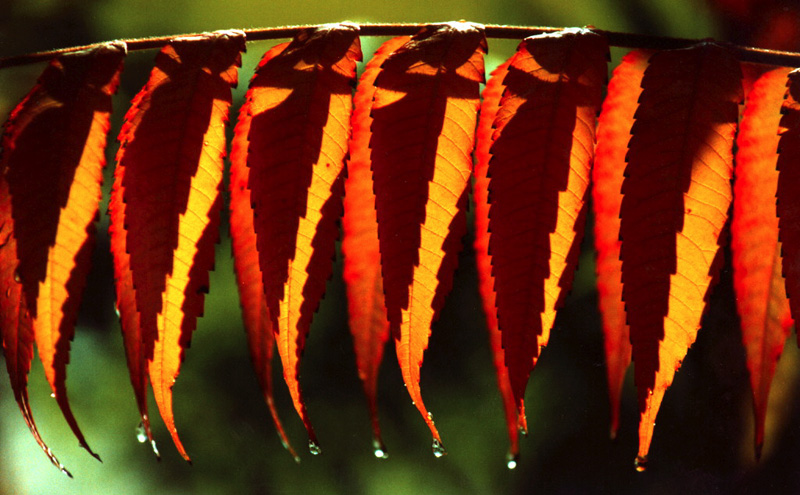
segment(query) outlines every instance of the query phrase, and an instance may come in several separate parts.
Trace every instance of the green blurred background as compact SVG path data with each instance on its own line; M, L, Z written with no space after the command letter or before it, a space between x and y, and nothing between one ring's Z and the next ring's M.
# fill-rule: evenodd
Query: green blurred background
M454 289L433 334L422 372L423 395L436 418L450 455L438 460L431 455L429 433L407 397L392 350L388 348L380 380L380 413L390 459L380 461L372 455L368 417L353 361L339 257L309 337L301 381L325 454L313 458L304 451L305 434L281 383L277 403L291 439L303 456L297 466L278 441L249 361L232 268L229 237L223 232L205 310L174 391L177 426L195 465L181 461L159 419L153 422L163 461L156 462L148 446L136 442L137 411L127 374L114 301L106 215L101 215L100 237L71 356L68 385L73 409L91 446L104 458L101 465L79 448L50 396L39 362L34 362L30 383L32 408L45 440L76 477L71 481L51 466L26 429L6 380L0 378L0 492L9 494L296 493L683 493L800 493L800 404L797 393L799 353L792 337L779 367L771 399L767 442L761 463L753 461L751 404L728 268L714 296L706 324L662 406L651 452L651 469L642 475L634 471L637 412L631 377L624 391L621 432L615 442L608 439L608 408L590 234L585 240L575 287L558 318L550 343L531 378L526 399L531 436L523 440L521 461L516 471L506 469L507 440L478 297L470 232L465 241ZM0 21L0 56L106 40L226 29L334 22L426 22L462 19L485 23L562 26L592 25L604 29L752 43L797 43L790 24L774 42L767 12L786 22L782 2L768 1L772 11L741 0L577 0L413 1L300 0L281 2L186 0L3 0ZM146 80L155 53L135 52L127 58L110 137L115 137L128 102ZM34 82L43 65L0 70L0 117L4 118ZM249 43L234 100L234 116L258 59L275 42ZM490 40L487 70L511 55L517 42ZM370 54L382 39L363 38L364 55ZM614 62L624 52L614 49Z

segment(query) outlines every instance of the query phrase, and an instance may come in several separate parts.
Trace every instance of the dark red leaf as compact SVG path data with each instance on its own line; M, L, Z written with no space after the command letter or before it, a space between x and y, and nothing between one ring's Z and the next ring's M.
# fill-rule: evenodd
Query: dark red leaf
M731 242L735 292L753 395L755 420L755 456L760 458L764 437L764 428L770 387L777 362L793 324L786 295L785 281L781 274L780 249L775 197L777 190L778 174L776 169L778 140L777 132L789 68L778 68L750 78L753 87L746 94L744 111L737 140L733 217L731 228Z
M628 53L614 71L598 122L596 156L592 173L595 247L597 252L596 264L598 301L603 323L604 344L611 416L610 435L615 438L618 430L620 401L625 375L631 360L631 345L622 293L622 279L620 253L620 210L622 199L621 189L626 162L625 157L639 97L641 92L641 81L651 53L637 50Z
M738 104L742 98L741 70L735 57L726 49L711 43L703 43L688 49L659 52L653 56L642 81L642 91L629 146L621 212L621 227L623 271L623 292L630 328L640 412L638 470L645 468L656 415L665 392L688 349L695 340L710 290L722 264L719 246L720 234L726 222L731 199L732 149L738 114Z
M500 106L500 101L504 88L503 81L508 72L510 60L497 67L493 72L482 94L483 101L480 110L480 117L477 128L476 161L474 170L475 182L474 190L475 212L475 239L474 246L479 286L498 385L502 398L510 446L508 463L515 466L519 455L519 431L527 431L526 419L523 411L518 415L513 393L509 379L501 333L498 326L494 276L492 274L492 261L488 251L489 241L489 207L488 194L489 178L487 174L491 156L489 149L492 143L493 124Z
M280 420L274 400L274 391L272 375L272 363L275 345L274 330L266 303L258 257L250 191L247 186L250 172L247 163L248 138L251 120L249 104L245 103L242 107L232 143L230 189L231 198L230 209L230 226L234 264L250 354L265 400L282 443L297 462L301 460L290 443ZM260 67L282 52L290 43L282 43L269 50L262 59Z
M1 299L3 347L15 397L36 440L55 464L66 472L39 436L29 408L26 388L35 337L47 379L60 408L81 445L96 457L87 444L70 409L65 383L69 350L94 242L95 222L100 199L104 153L111 109L111 97L115 93L126 50L123 43L110 43L92 50L58 57L49 64L36 85L11 114L3 133L0 190L0 218L2 242L0 249L0 290L7 296Z
M444 454L440 436L422 400L419 383L421 366L431 329L450 289L462 238L466 231L465 212L479 99L479 85L484 79L482 55L487 48L482 26L466 23L448 23L426 27L384 62L376 79L371 142L380 247L387 308L401 370L410 396L432 433L434 454L440 456Z
M250 122L247 164L250 169L249 183L258 251L267 308L276 336L286 381L296 409L308 430L310 451L315 454L321 452L306 410L299 384L300 360L312 318L324 293L327 280L330 276L338 231L337 222L342 213L343 171L347 148L356 63L361 57L357 25L342 23L301 31L285 49L262 64L252 81L246 98Z
M388 40L376 52L367 65L359 82L354 100L355 110L351 118L352 136L349 147L350 157L347 166L348 175L345 184L342 251L344 256L344 269L343 276L347 289L350 330L353 336L357 368L368 403L372 425L374 454L381 459L388 456L381 437L377 408L377 383L379 369L390 330L386 310L381 269L377 222L369 143L370 137L372 102L375 91L374 82L382 63L398 48L405 44L411 37L404 36Z
M172 409L172 388L179 372L184 350L189 344L198 316L202 315L204 294L208 291L208 271L213 268L214 248L218 233L223 157L226 149L225 132L232 87L237 83L237 70L245 40L241 31L224 31L215 33L175 39L162 49L146 85L133 101L119 137L121 143L110 209L112 224L112 245L117 275L118 305L126 338L128 360L141 413L145 421L142 373L145 359L157 405L181 455L189 460L176 431Z
M522 415L525 388L542 348L547 344L556 314L570 288L577 261L585 215L585 203L595 142L595 121L601 102L607 69L608 45L604 37L587 30L567 30L554 34L529 37L522 42L512 59L503 82L505 89L496 118L489 167L490 236L489 247L494 272L498 321L511 385L518 411Z

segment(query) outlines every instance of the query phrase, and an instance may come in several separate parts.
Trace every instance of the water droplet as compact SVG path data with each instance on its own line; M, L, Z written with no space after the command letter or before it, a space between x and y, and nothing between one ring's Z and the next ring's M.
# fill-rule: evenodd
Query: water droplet
M322 449L321 448L317 443L312 440L309 440L308 444L309 452L313 455L318 455L322 453Z
M16 283L20 283L21 281L21 279L19 274L16 270L14 273L14 280Z
M145 428L143 422L140 422L136 428L136 437L139 443L144 443L148 440Z
M159 461L161 460L160 454L157 448L155 440L152 440L151 442L151 446L154 453L154 454Z
M646 471L648 461L647 456L638 456L635 460L635 467L637 472L642 472Z
M205 145L203 146L209 146L210 144L211 143L207 140L205 140L203 144Z
M381 459L386 459L389 457L386 449L381 439L377 438L373 438L373 452L376 458Z
M433 422L433 418L432 413L428 412L427 415L427 419L432 422Z
M6 293L6 297L10 297L11 293L11 289L9 288L7 288Z
M508 452L506 456L507 462L507 467L509 470L513 470L517 467L519 458L518 454L516 455L510 452Z
M116 315L119 318L121 318L121 314L118 305L115 303L114 307Z
M435 439L434 439L432 443L432 449L433 453L436 458L440 458L447 454L446 450L439 440Z
M52 398L56 398L56 394L53 392L51 392L50 397Z

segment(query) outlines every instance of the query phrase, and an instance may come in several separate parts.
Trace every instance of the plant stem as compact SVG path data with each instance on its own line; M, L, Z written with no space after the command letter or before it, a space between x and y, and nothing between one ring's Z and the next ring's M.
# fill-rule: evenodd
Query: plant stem
M592 29L606 36L611 46L630 48L651 49L675 49L684 48L700 42L713 40L703 40L667 37ZM722 43L735 52L740 60L757 63L791 67L800 67L800 53L779 51ZM104 43L93 44L0 58L0 68L24 65L45 61L59 55L94 48ZM521 39L528 36L559 31L564 28L491 25L485 25L485 31L487 38ZM360 33L364 36L388 36L413 35L426 24L393 23L391 24L360 24ZM301 29L314 28L316 25L250 29L244 29L248 41L266 40L292 37ZM192 35L175 35L171 36L118 40L125 42L129 51L153 49L160 48L175 37Z

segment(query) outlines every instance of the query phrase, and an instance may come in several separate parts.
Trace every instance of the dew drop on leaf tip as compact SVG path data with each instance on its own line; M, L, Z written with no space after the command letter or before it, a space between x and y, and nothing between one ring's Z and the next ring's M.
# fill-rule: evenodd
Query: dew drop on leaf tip
M378 438L373 438L373 452L375 457L379 459L387 459L389 456L384 444L383 444L382 440Z
M433 453L436 458L440 458L447 454L446 450L440 441L436 439L433 439L432 445L432 449Z
M506 456L507 463L507 467L509 470L513 470L517 467L519 459L519 455L508 452Z
M321 448L317 443L312 440L309 440L308 444L309 452L313 455L318 455L322 453L322 449Z
M642 472L646 471L647 467L648 460L646 456L637 456L634 463L637 472Z
M139 422L138 426L136 428L136 437L139 443L144 443L148 440L147 436L143 422Z

